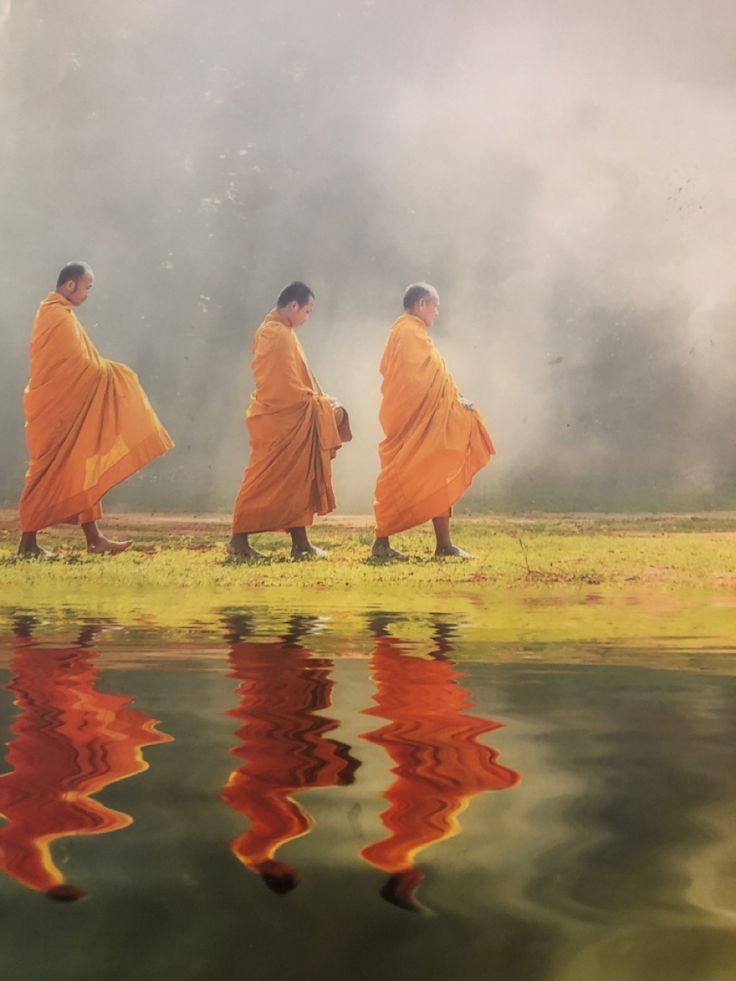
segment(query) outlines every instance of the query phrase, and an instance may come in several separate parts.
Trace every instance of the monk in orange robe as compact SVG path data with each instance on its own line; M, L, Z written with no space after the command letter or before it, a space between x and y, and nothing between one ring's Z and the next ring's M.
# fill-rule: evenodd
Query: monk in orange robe
M407 654L405 644L385 634L377 636L371 662L373 678L377 686L376 705L363 713L389 720L387 724L362 736L385 749L393 762L394 782L384 794L389 806L381 817L389 836L362 849L361 857L390 876L380 894L391 903L413 911L421 909L415 894L424 874L415 864L417 853L461 832L458 818L475 795L514 787L521 775L497 762L498 752L478 741L481 735L500 727L501 723L468 714L469 694L457 681L462 677L446 654L451 646L441 634L432 661Z
M242 724L237 733L240 744L231 752L245 762L232 772L221 796L227 804L250 820L250 828L230 843L231 851L242 864L257 875L275 892L286 893L298 885L298 871L277 857L277 851L287 843L309 833L315 821L293 795L311 789L351 785L360 762L353 758L346 743L326 737L339 723L321 713L332 705L331 659L315 657L311 651L300 644L304 618L294 617L290 631L277 643L242 642L236 633L231 633L230 676L238 680L239 707L227 713Z
M133 821L132 816L109 807L92 797L113 783L147 770L142 747L171 741L171 737L156 730L156 721L130 706L131 698L98 691L99 669L95 666L96 652L89 648L95 630L86 627L76 647L60 648L36 647L28 627L19 621L17 625L9 688L20 713L10 728L13 734L5 758L11 769L0 776L0 814L6 821L0 829L0 869L24 886L43 892L55 900L72 901L84 895L80 888L67 882L52 856L52 844L64 837L107 833L128 827Z
M381 468L375 491L376 538L372 555L384 558L401 558L400 554L390 546L389 536L432 519L435 531L437 556L470 557L453 543L450 536L451 509L495 451L482 418L469 401L461 397L450 373L428 334L439 310L439 298L436 288L420 282L409 287L404 294L404 313L392 326L380 366L383 378L380 420L385 436L379 447Z
M326 552L311 545L306 532L315 514L324 515L335 508L335 499L331 479L331 462L341 444L351 438L347 413L335 399L325 395L308 366L296 332L308 319L314 307L314 292L302 282L295 282L285 288L278 297L277 306L266 317L254 336L252 366L255 388L246 416L251 454L235 505L231 540L227 548L231 554L246 558L263 558L248 542L250 533L287 529L291 534L293 558L326 556Z
M22 534L18 553L22 556L49 556L37 541L37 531L57 523L81 524L90 553L118 553L132 543L108 540L96 524L102 513L100 501L108 491L174 445L158 420L134 372L124 365L101 358L73 311L87 299L94 282L93 272L87 263L73 263L62 268L55 290L41 303L33 327L30 349L30 379L23 395L29 463L19 507Z

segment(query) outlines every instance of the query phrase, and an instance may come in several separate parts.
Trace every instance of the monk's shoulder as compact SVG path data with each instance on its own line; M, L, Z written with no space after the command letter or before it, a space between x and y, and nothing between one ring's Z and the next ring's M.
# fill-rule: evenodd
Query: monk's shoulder
M52 297L48 297L39 304L35 319L37 323L50 324L61 322L68 322L72 319L73 314L70 308L64 304L55 301L52 293Z
M408 315L402 315L396 319L391 328L390 333L398 337L405 337L426 340L428 336L427 329L418 318Z
M257 329L253 342L253 349L254 355L262 357L283 357L293 353L295 342L292 330L278 321L266 319Z
M261 341L268 344L280 344L289 343L292 339L292 330L285 325L277 321L266 320L261 324L256 333L256 337Z
M416 356L422 352L426 352L427 348L432 346L426 329L415 317L402 316L395 321L390 330L387 345L387 350L399 356L405 355Z
M53 302L48 298L39 305L33 325L32 337L36 339L45 338L50 342L59 334L72 336L77 333L76 327L81 327L70 307L57 302Z

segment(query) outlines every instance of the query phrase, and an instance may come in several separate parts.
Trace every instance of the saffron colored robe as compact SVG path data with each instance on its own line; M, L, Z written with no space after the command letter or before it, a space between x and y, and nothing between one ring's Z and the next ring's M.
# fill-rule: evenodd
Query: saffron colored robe
M394 781L383 795L389 806L380 817L389 835L363 848L360 853L365 861L392 875L413 867L418 852L460 833L459 816L475 796L491 791L512 788L520 779L519 773L498 763L498 752L478 741L484 734L500 727L502 723L469 714L466 710L470 705L468 693L457 681L461 676L450 659L428 661L403 653L401 642L389 637L378 637L371 661L372 673L377 689L374 706L363 713L387 720L387 725L363 735L364 739L384 748L393 762Z
M10 667L11 681L4 687L12 692L19 715L10 727L12 734L4 760L10 769L0 776L0 816L5 819L0 830L0 870L30 889L47 891L64 883L64 875L52 858L52 844L65 837L98 834L119 830L133 823L131 815L111 808L93 797L113 783L138 774L149 768L142 754L143 747L171 741L172 737L157 730L155 720L130 706L132 698L98 691L99 669L95 664L96 652L91 649L34 647L31 641L17 639Z
M447 515L469 486L473 477L489 460L495 450L482 418L476 410L469 410L460 403L458 391L450 373L428 334L427 328L419 318L406 314L399 317L392 326L380 366L383 378L380 420L385 436L379 447L381 470L376 485L374 506L377 537L390 536L436 517Z
M233 533L248 533L311 525L315 514L324 515L335 508L335 499L331 479L331 461L341 444L332 402L322 391L307 365L303 351L293 329L280 320L278 310L273 310L266 317L254 336L252 368L255 385L246 417L251 453L234 509Z
M244 866L259 874L275 859L277 850L288 842L309 833L314 823L311 816L293 795L311 789L351 785L359 762L351 756L348 745L326 736L338 726L338 722L321 713L332 705L331 660L319 658L293 642L273 643L242 642L233 645L230 652L231 676L239 680L240 705L227 713L242 724L236 734L241 743L230 752L244 760L243 765L232 772L221 796L229 806L250 819L250 828L229 844L233 853Z
M70 302L54 291L40 305L33 327L30 348L30 378L23 398L29 463L19 507L21 531L36 531L56 523L86 523L101 516L100 500L108 491L174 445L159 422L134 372L126 366L101 357L74 313Z

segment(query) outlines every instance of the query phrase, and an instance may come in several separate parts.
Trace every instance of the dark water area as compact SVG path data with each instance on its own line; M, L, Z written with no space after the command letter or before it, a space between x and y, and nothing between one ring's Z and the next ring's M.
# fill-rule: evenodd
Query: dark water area
M535 657L502 658L448 612L416 616L366 609L357 631L308 612L230 606L178 632L96 619L78 611L0 609L0 721L6 745L0 776L0 972L11 981L43 979L396 978L452 979L479 976L524 981L725 981L736 976L736 766L736 687L731 652L711 652L707 665L689 669L678 660L617 657L616 650L588 659L558 643Z

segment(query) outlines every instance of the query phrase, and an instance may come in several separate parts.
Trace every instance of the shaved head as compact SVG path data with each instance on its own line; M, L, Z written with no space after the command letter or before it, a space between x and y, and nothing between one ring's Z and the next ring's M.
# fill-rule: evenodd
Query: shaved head
M296 302L299 307L303 307L315 298L314 293L309 286L300 281L294 281L282 290L277 299L277 308L285 308L291 302Z
M76 283L85 275L89 276L93 275L92 267L87 263L82 261L79 261L66 264L59 273L57 280L57 287L71 281Z
M420 282L411 285L406 288L403 297L403 306L405 310L411 310L420 300L431 297L438 301L439 299L438 291L430 284L424 282Z

